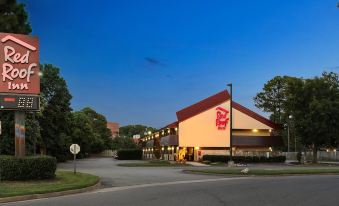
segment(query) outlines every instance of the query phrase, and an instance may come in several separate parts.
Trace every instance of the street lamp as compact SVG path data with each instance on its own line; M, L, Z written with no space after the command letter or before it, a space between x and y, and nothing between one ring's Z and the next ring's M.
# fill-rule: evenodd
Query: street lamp
M288 154L290 151L290 124L289 126L290 122L290 119L294 118L292 117L294 116L290 115L288 117L287 127L288 137Z
M233 120L232 122L233 117L232 112L232 100L233 102L232 97L232 83L230 83L226 85L230 88L230 156L229 165L232 164L233 164L232 157L232 138L233 140L232 136L233 138L232 132L233 124L232 126Z

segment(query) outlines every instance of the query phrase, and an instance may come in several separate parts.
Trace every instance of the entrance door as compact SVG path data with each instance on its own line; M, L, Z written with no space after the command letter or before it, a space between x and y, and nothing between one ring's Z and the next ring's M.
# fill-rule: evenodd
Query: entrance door
M186 156L187 161L194 161L194 147L188 147L187 150L187 158Z

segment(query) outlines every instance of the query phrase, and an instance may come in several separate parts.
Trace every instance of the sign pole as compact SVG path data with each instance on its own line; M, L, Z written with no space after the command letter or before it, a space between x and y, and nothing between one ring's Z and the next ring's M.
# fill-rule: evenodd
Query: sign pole
M74 162L73 160L74 164L74 174L76 174L76 153L74 152ZM75 144L73 145L74 151L77 151L76 150L76 145Z
M24 157L25 155L25 112L23 111L17 111L19 110L15 111L15 156L18 157Z

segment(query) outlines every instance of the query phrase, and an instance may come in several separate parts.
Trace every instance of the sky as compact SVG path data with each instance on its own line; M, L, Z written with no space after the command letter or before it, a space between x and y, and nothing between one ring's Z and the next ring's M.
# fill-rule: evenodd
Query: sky
M53 64L61 70L62 77L66 79L70 91L73 96L72 108L76 111L88 106L106 116L107 120L117 122L121 125L142 124L159 128L177 120L175 112L225 89L228 83L233 83L233 100L261 114L268 116L254 106L253 97L259 92L267 81L278 75L285 75L308 78L321 75L324 70L339 72L339 10L336 0L288 0L282 1L274 0L242 1L156 0L132 1L98 0L94 1L84 0L47 0L21 0L26 6L33 31L32 35L38 36L40 43L40 62Z

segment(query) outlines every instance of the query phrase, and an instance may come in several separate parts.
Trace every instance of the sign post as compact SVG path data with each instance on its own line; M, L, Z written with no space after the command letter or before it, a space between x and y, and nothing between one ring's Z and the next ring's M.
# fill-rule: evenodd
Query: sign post
M0 112L3 110L15 110L15 156L20 157L25 156L25 111L40 111L40 101L39 96L40 90L39 51L38 38L26 35L6 33L0 33Z
M73 164L74 166L74 174L76 174L76 153L77 155L80 151L80 146L77 144L72 144L70 147L70 151L74 156Z

